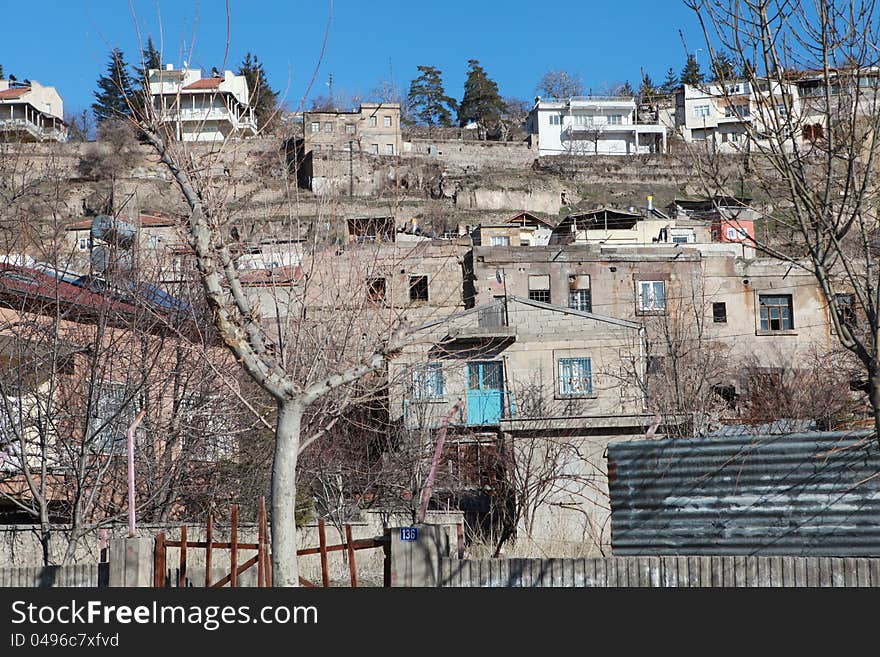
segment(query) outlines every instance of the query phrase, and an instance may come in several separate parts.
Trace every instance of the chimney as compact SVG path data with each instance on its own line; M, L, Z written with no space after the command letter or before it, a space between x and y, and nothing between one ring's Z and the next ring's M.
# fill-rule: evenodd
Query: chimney
M166 66L166 71L172 71L173 69L173 64L169 63L167 63Z

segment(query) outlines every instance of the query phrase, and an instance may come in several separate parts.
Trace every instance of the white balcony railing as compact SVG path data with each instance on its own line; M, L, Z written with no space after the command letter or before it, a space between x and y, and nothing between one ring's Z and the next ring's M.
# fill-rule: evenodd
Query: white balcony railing
M38 140L47 140L66 141L67 135L66 130L55 128L43 128L29 120L20 118L15 118L11 119L0 119L0 131L7 132L25 132Z

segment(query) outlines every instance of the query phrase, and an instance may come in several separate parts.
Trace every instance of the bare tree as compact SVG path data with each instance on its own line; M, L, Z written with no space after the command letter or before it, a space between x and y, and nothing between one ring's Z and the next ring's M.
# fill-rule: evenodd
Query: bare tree
M584 95L585 88L580 75L563 70L549 69L542 77L539 81L536 87L536 92L541 95L556 99L563 100L571 97Z
M877 170L880 80L876 74L878 27L876 1L862 0L846 3L822 0L812 3L777 0L744 0L717 2L686 0L700 21L713 63L723 50L733 54L735 68L751 89L749 119L743 122L748 156L733 176L725 177L703 157L695 158L705 189L711 193L732 187L736 178L748 177L773 203L762 219L776 227L776 240L758 240L757 247L764 252L813 273L823 293L833 327L842 346L854 354L864 370L876 428L880 431L880 281L878 277ZM722 85L722 97L729 102L729 85Z

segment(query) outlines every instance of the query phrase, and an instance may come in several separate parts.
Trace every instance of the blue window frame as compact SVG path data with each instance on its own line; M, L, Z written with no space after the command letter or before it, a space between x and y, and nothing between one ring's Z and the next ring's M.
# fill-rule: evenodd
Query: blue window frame
M591 358L560 358L558 364L559 390L560 396L576 396L589 395L593 393L591 362Z
M440 363L432 363L416 369L412 372L413 395L415 400L424 400L441 399L445 396L443 371Z

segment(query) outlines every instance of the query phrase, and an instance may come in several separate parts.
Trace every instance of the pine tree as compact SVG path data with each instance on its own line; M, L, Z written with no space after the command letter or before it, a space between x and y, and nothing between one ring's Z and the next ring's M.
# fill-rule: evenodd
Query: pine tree
M643 72L642 79L638 94L641 99L646 100L650 102L657 94L658 90L649 74Z
M452 123L452 112L456 110L456 100L446 95L442 80L442 72L434 66L417 66L421 74L411 82L407 99L411 114L417 118L421 123L429 127L438 126L450 127Z
M111 52L106 74L99 77L97 83L100 90L93 92L97 101L91 105L96 120L99 124L109 119L118 119L132 116L129 102L134 102L134 97L131 78L128 72L128 66L125 62L122 49L116 48Z
M278 94L269 84L262 64L255 55L247 52L235 74L245 76L250 94L250 106L253 106L258 129L262 130L274 124L278 118Z
M611 95L622 96L634 96L636 95L629 81L626 81L622 84L618 84L612 87L612 91Z
M0 64L0 79L4 79L4 73L2 64Z
M731 81L735 79L737 74L736 65L729 54L724 51L717 51L712 61L712 82L722 83Z
M148 78L150 69L161 69L162 66L160 53L156 49L151 37L149 37L146 46L142 52L142 59L141 84L142 88L145 87L146 78Z
M700 69L699 63L695 55L689 54L685 65L681 72L680 79L681 84L693 86L698 85L704 82L704 76Z
M675 72L673 67L670 66L667 71L665 80L659 89L665 94L671 94L679 85L679 79Z
M497 83L489 78L477 59L472 59L467 62L470 68L464 87L464 94L458 110L458 117L459 125L463 127L471 122L475 122L485 129L496 127L505 109L504 104L500 96Z

